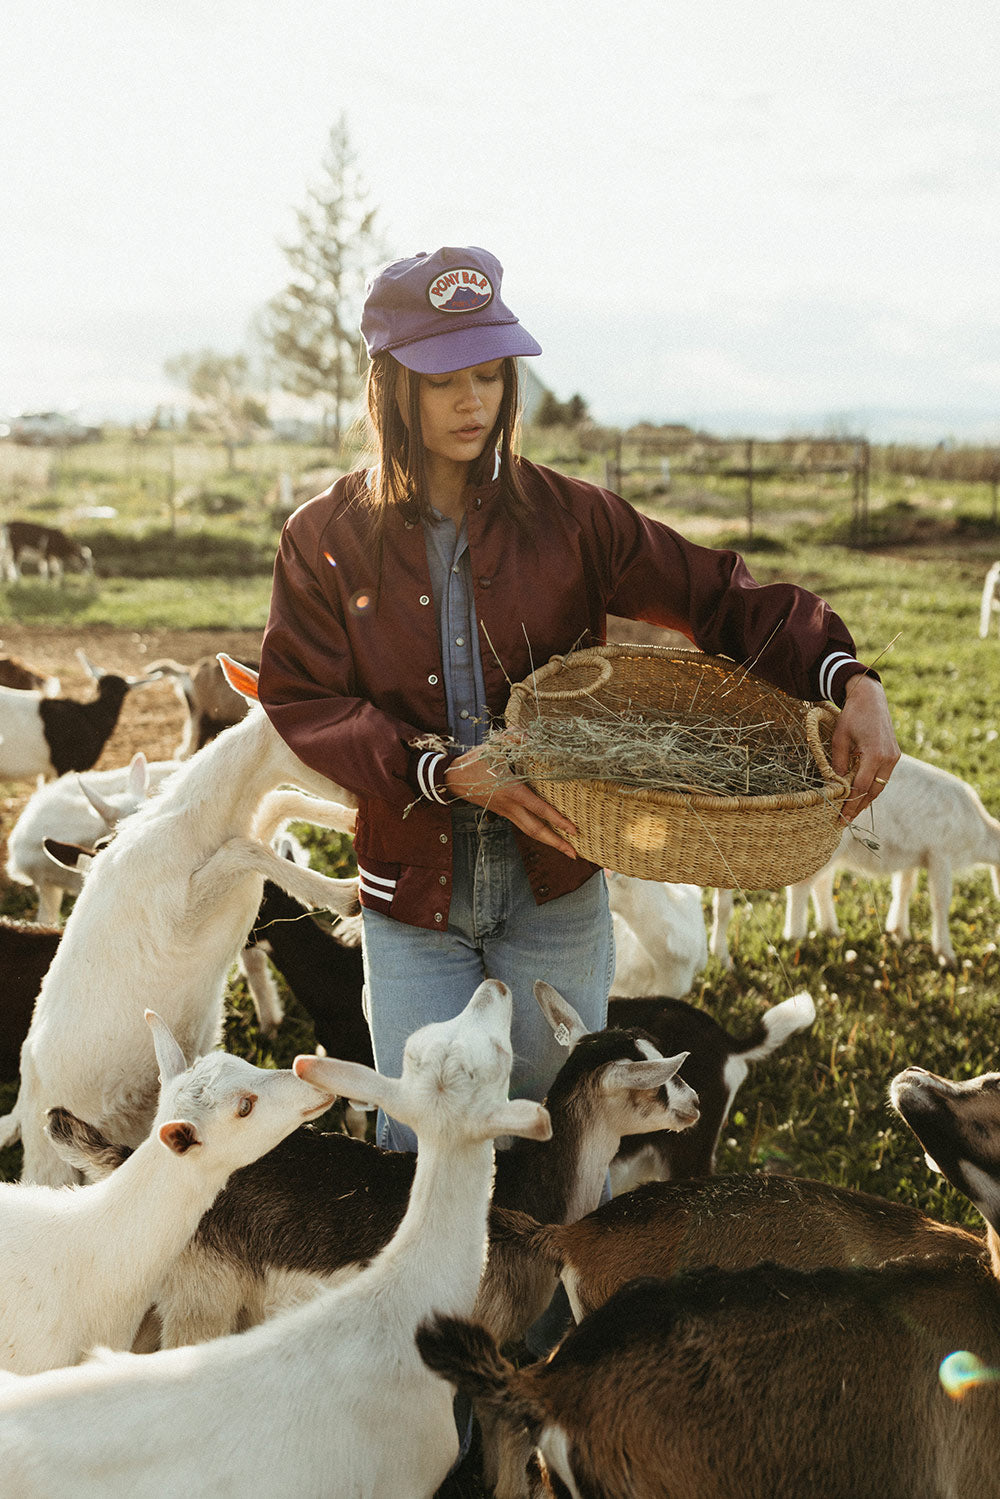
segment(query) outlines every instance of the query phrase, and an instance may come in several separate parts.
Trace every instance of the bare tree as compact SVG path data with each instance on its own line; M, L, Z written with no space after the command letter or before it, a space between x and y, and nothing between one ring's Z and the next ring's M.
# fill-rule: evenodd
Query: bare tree
M204 428L226 445L230 468L234 466L234 445L249 436L254 426L267 423L266 409L250 389L249 362L244 354L224 355L209 348L195 353L181 354L165 361L164 370L168 377L186 386L193 400L193 412Z
M263 332L275 356L277 377L282 388L301 397L320 401L330 421L332 441L340 443L346 408L359 389L361 340L358 325L366 275L385 253L375 226L377 211L368 204L368 193L358 171L356 153L350 143L346 117L342 115L330 132L320 183L309 190L306 205L297 211L298 241L282 246L294 274L284 289L268 303Z

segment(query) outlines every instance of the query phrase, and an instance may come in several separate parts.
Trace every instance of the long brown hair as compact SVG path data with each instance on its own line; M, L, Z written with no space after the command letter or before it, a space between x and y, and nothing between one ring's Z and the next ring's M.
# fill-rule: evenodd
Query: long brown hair
M420 421L419 377L400 364L388 351L376 354L369 367L366 392L369 427L378 464L365 491L375 537L380 550L385 522L392 506L406 506L416 519L432 518ZM495 455L499 455L500 498L515 525L526 526L534 509L521 484L517 451L520 421L519 377L516 358L503 358L503 391L497 419L481 454L470 469L470 485L480 486L494 478ZM404 422L397 391L408 414Z

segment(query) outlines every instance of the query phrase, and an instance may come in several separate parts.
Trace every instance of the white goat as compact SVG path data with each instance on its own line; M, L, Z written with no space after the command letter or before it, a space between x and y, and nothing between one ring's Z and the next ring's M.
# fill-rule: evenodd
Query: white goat
M134 756L129 766L91 772L84 780L71 773L40 787L28 801L8 835L6 872L9 878L21 884L34 885L38 893L37 922L52 925L59 921L63 896L67 893L77 895L82 887L82 874L57 865L46 852L42 841L48 837L90 848L142 804L151 790L155 790L178 766L176 760L148 763L141 753Z
M263 1070L222 1051L200 1059L190 1070L168 1027L153 1011L146 1011L161 1077L159 1105L151 1134L116 1172L92 1187L55 1188L30 1184L0 1183L0 1363L22 1375L78 1362L97 1344L128 1350L159 1282L232 1172L270 1150L293 1129L324 1112L334 1100L290 1071Z
M116 726L126 695L132 688L148 684L149 678L125 677L104 671L83 659L91 675L97 680L97 698L85 702L70 698L50 696L41 690L29 691L0 687L0 779L53 778L72 770L89 770L96 762Z
M695 976L705 968L709 956L700 886L645 880L610 872L607 876L615 944L615 968L610 997L648 995L681 997L690 992Z
M466 1322L444 1319L418 1333L418 1345L431 1366L535 1438L546 1462L573 1495L600 1494L605 1499L771 1499L780 1495L876 1496L880 1499L996 1499L1000 1494L1000 1416L996 1383L1000 1351L1000 1074L953 1083L913 1067L895 1078L891 1099L933 1160L986 1218L989 1261L975 1254L865 1268L798 1270L766 1263L744 1270L701 1269L670 1279L634 1280L581 1322L549 1360L515 1372L484 1330Z
M511 1134L543 1139L549 1133L548 1115L538 1103L506 1100L510 1068L511 993L498 981L486 981L457 1018L418 1030L408 1041L400 1080L385 1079L367 1067L318 1057L296 1058L295 1071L318 1086L374 1104L411 1126L420 1138L416 1172L405 1217L391 1243L350 1283L247 1332L192 1347L141 1355L111 1354L99 1363L34 1376L0 1389L1 1499L106 1498L111 1492L146 1499L186 1493L216 1499L242 1492L266 1492L269 1499L329 1499L330 1494L386 1499L430 1499L445 1477L458 1449L452 1394L420 1361L414 1339L416 1327L436 1310L467 1315L473 1307L484 1261L495 1135Z
M996 613L1000 619L1000 559L991 565L985 576L980 609L979 636L984 639L988 637L992 615Z
M21 1087L13 1113L0 1120L0 1144L9 1144L20 1133L24 1147L24 1179L57 1185L73 1179L43 1131L47 1109L60 1105L106 1129L111 1138L136 1145L148 1132L156 1101L156 1076L144 1043L141 1001L163 1014L187 1056L199 1056L217 1045L221 1035L225 981L244 944L259 907L265 875L308 905L325 905L344 915L357 909L356 881L333 880L281 858L267 844L283 821L296 817L349 832L355 815L343 805L275 788L284 782L348 796L295 758L259 708L213 741L166 780L159 793L123 823L88 875L40 993L21 1057Z
M989 865L994 892L1000 900L1000 822L988 813L973 787L949 771L903 754L872 810L873 834L847 827L832 858L812 879L787 887L784 938L795 942L807 936L808 904L811 894L820 933L840 934L832 892L837 872L846 870L871 876L892 876L892 896L885 924L886 934L902 941L910 938L909 907L922 867L927 870L931 915L931 947L941 962L953 966L956 960L948 928L954 873L980 865ZM717 891L711 944L713 955L728 962L727 929L733 906L732 892Z

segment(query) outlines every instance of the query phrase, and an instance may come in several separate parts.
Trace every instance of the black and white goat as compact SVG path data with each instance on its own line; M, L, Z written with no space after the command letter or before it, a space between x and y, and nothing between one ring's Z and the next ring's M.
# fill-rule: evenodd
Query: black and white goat
M96 666L80 656L97 685L97 698L87 701L45 694L42 690L26 691L0 687L0 779L38 778L51 779L70 771L88 771L96 762L117 725L125 698L130 690L154 680L148 677L123 677Z
M617 1196L646 1181L709 1175L713 1171L720 1134L737 1092L746 1078L751 1064L768 1057L793 1034L810 1026L815 1018L815 1006L811 996L803 991L767 1009L742 1037L731 1033L706 1012L683 1000L658 998L615 999L608 1007L611 1024L640 1028L650 1035L663 1053L690 1052L684 1076L698 1095L701 1113L696 1127L679 1134L665 1131L625 1137L610 1170L613 1189Z

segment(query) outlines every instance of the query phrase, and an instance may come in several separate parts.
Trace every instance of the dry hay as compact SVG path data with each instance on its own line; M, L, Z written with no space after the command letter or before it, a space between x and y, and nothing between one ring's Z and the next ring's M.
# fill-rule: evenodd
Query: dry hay
M790 738L787 726L770 717L721 719L717 713L677 712L671 715L636 711L624 698L619 711L607 690L602 703L594 703L590 712L559 717L540 716L488 740L483 750L484 762L498 780L527 779L538 781L601 780L646 790L719 796L770 796L823 788L823 779L805 737Z

